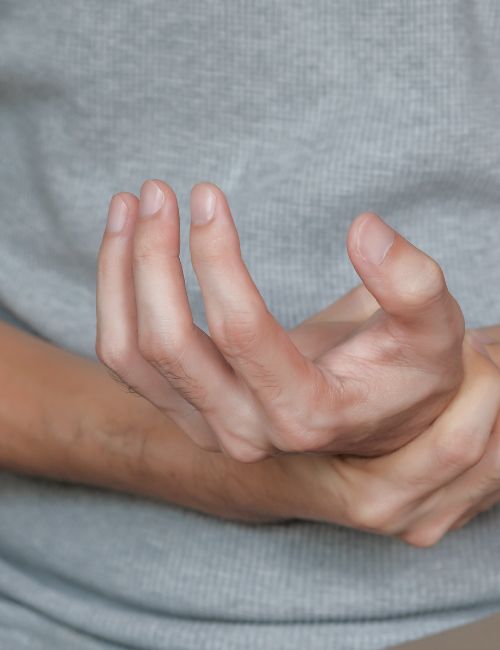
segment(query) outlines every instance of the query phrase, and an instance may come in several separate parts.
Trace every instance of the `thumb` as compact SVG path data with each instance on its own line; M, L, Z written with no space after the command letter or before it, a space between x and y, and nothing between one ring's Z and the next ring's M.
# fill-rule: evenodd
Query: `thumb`
M453 333L463 335L463 318L459 305L449 292L442 269L435 260L416 247L393 229L374 213L363 213L354 220L349 230L346 245L351 262L366 287L386 313L406 324L421 327L440 334L454 324Z

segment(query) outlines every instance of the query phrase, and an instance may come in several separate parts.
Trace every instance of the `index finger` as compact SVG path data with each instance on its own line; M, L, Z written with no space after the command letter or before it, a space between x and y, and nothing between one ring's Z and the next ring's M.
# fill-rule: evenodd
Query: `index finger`
M283 451L304 450L303 445L315 448L319 441L315 434L320 431L325 445L331 432L327 426L340 416L341 399L345 396L339 379L337 385L335 376L327 379L321 370L298 350L287 333L270 312L252 279L241 257L238 235L225 197L221 190L212 184L202 183L193 188L191 198L192 223L190 237L192 263L202 291L210 333L220 351L258 398L271 421L279 423L273 443ZM288 440L278 439L281 430L293 431Z

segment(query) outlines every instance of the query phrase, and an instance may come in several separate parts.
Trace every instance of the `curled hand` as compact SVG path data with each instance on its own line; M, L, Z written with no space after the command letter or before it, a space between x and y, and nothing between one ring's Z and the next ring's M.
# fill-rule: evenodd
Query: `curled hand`
M283 452L321 452L375 456L400 448L427 429L457 394L463 379L464 320L459 306L448 290L440 265L397 233L374 214L366 213L356 217L349 230L346 250L364 286L364 302L370 305L371 315L346 331L341 340L330 337L330 327L320 327L322 315L287 332L268 310L241 257L238 235L225 196L218 187L205 183L194 186L191 197L192 223L190 233L191 260L203 295L209 335L194 324L187 296L179 255L179 218L175 194L167 184L157 180L143 184L140 203L133 194L123 193L112 198L108 226L100 249L98 273L98 330L96 348L99 357L121 381L161 409L204 449L222 450L236 460L254 461Z

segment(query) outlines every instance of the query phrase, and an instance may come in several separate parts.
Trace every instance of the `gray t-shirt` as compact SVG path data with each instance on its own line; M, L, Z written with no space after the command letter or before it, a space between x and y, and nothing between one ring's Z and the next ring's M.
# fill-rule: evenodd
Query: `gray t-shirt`
M3 0L0 4L0 303L26 326L59 345L93 358L95 329L95 261L110 196L120 190L137 191L145 178L163 177L179 194L183 237L182 256L190 299L197 321L205 328L201 297L187 254L188 193L195 181L211 180L227 191L241 237L244 257L271 310L287 328L334 300L358 282L343 245L349 223L361 210L375 210L419 247L438 259L471 327L500 321L500 7L498 0L402 2L398 0L206 0L86 0ZM226 522L176 507L95 489L19 477L0 474L0 647L10 649L278 650L372 650L462 623L500 609L500 508L491 509L432 549L418 550L398 541L332 525L307 523L256 526Z

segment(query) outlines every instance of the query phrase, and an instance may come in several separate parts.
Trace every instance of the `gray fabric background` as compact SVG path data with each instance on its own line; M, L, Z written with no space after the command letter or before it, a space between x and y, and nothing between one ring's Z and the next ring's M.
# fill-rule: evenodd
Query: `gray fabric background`
M343 247L348 224L361 210L372 209L442 264L450 287L462 306L469 326L500 322L500 126L500 7L497 0L423 0L415 4L391 0L242 1L76 0L0 0L0 301L5 309L40 335L78 353L93 357L95 261L109 197L119 190L137 191L145 177L163 177L177 191L181 209L184 264L189 295L197 321L204 326L201 296L186 254L187 202L191 185L209 179L227 191L241 237L244 257L271 310L288 327L336 299L358 281ZM492 509L430 550L413 549L400 542L333 526L304 523L255 527L223 522L189 511L104 491L4 475L0 475L0 648L228 650L249 649L374 650L478 618L500 608L500 508Z

